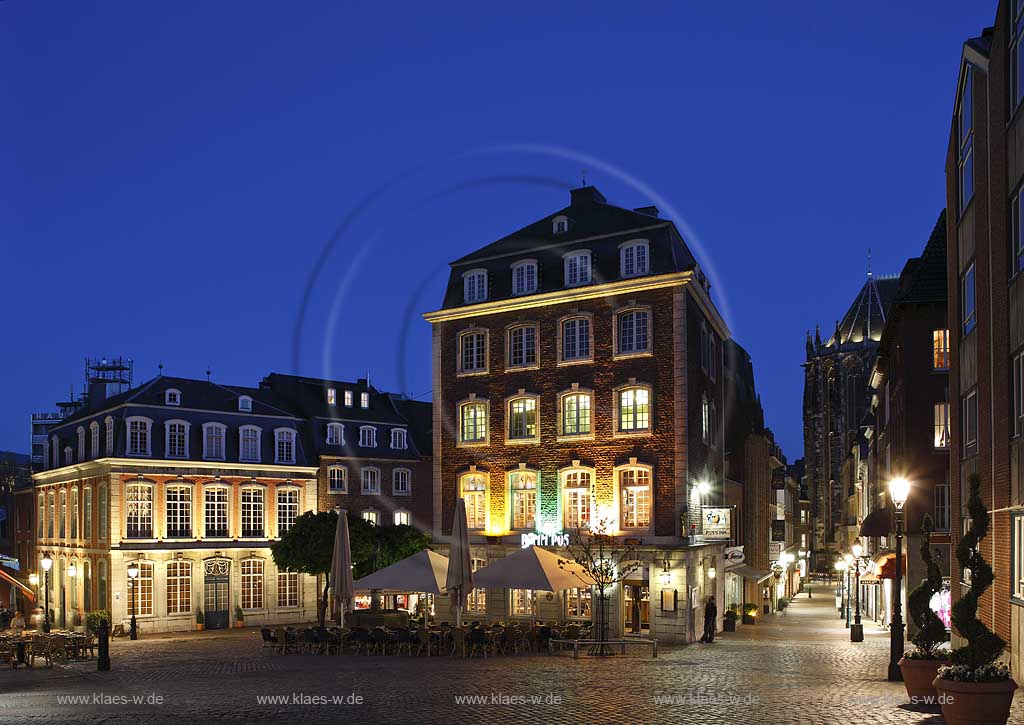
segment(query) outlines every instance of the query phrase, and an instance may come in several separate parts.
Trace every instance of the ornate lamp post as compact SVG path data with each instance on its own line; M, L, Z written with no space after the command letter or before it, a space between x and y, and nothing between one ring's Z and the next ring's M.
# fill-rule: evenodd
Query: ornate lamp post
M67 569L68 581L65 586L71 586L73 594L77 592L76 585L77 568L73 560L69 564ZM72 604L77 605L77 597L72 596ZM76 621L73 612L72 621L72 627L76 625ZM67 597L64 595L64 601L67 602Z
M847 565L844 560L840 560L835 563L835 569L838 573L840 581L839 586L839 600L837 603L837 608L840 614L841 619L845 616L844 611L844 600L845 593L843 589L844 575Z
M127 568L127 574L129 578L129 587L131 591L131 605L130 640L137 640L138 636L136 616L136 581L139 574L139 568L136 562L132 561Z
M903 509L909 495L911 487L910 482L904 478L896 478L889 481L889 493L895 509L896 527L895 574L894 583L892 617L890 633L890 660L888 668L888 681L902 681L902 674L898 664L899 659L903 656L904 644L904 624L902 618L902 549L903 527Z
M41 565L44 572L44 611L43 630L46 634L50 632L49 610L49 581L50 571L53 564L53 560L47 552L41 560Z
M851 585L852 569L854 562L854 558L851 553L844 554L844 562L846 565L846 587L845 626L848 630L851 626L851 602L850 602L852 591Z
M855 613L854 622L851 628L851 642L863 642L863 626L861 621L860 604L860 595L859 582L861 563L861 557L863 553L863 546L858 540L851 547L853 558L856 563L855 568Z

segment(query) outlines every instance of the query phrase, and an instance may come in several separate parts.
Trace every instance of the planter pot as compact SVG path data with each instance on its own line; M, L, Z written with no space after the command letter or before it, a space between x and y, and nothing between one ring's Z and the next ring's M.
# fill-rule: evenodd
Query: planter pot
M197 623L195 626L197 631L203 631L205 627L205 623Z
M735 632L736 628L736 619L725 619L723 623L723 631L728 632Z
M951 681L936 677L933 683L938 695L943 717L948 725L1005 725L1009 716L1014 692L1017 688L1016 682L1012 680L997 682L980 683Z
M238 628L244 628L245 624L244 625L244 620L237 620L235 623L235 627Z
M937 693L933 683L936 678L939 667L949 664L947 660L931 659L910 659L903 656L898 663L901 671L906 691L913 704L938 704Z
M742 617L742 624L755 624L755 617L751 615L745 614Z

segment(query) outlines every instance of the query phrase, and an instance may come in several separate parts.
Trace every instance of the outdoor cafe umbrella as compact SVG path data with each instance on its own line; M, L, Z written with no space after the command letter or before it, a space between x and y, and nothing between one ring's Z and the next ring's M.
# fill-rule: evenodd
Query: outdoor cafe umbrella
M343 625L345 608L350 604L354 596L354 589L352 575L352 559L346 510L337 508L338 519L330 573L330 584L332 589L334 602L336 619L339 626Z
M466 607L468 594L474 585L470 554L469 540L465 500L460 497L456 503L446 581L446 587L456 606L456 626L462 627L462 614Z
M535 546L530 546L489 564L473 573L475 586L481 588L508 589L527 589L535 591L559 591L594 585L595 581L583 567L573 561L545 549Z
M428 549L419 552L357 580L353 584L354 589L359 591L374 590L397 592L419 592L433 594L439 594L445 589L444 578L449 563L447 558Z

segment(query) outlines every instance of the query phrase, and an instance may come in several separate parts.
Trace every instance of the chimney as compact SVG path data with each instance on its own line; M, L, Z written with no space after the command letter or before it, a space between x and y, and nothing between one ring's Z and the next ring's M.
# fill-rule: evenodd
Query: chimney
M89 381L87 396L87 405L92 410L98 410L106 400L106 382L100 380L94 379Z
M659 215L659 209L655 206L651 205L649 206L645 206L633 209L635 210L633 211L643 214L651 216L657 218Z
M606 203L605 197L593 186L585 186L570 190L571 200L571 206L577 207L580 206L587 206Z

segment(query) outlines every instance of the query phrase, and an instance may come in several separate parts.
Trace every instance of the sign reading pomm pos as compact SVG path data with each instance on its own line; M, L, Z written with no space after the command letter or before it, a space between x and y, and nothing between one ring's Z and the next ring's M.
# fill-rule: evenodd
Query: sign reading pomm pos
M703 538L706 540L727 540L731 539L731 509L727 508L703 508Z
M535 532L521 534L521 548L528 548L531 546L550 546L565 547L569 545L570 541L569 534L564 532L546 533Z

